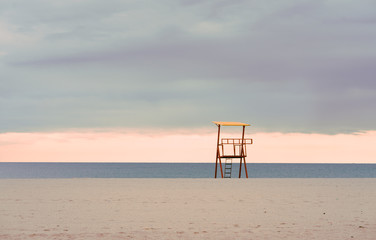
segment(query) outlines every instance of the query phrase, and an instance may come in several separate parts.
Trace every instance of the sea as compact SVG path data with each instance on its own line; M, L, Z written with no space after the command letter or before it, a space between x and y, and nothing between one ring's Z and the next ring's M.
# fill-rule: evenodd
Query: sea
M213 178L215 173L215 163L43 163L39 162L25 163L16 163L2 162L0 165L0 178L5 179L33 179L56 178ZM376 164L317 164L273 163L247 163L248 174L249 178L376 178ZM239 163L233 163L232 170L232 178L239 178ZM244 166L243 164L242 173L242 177L245 177ZM218 177L220 177L219 166L218 168Z

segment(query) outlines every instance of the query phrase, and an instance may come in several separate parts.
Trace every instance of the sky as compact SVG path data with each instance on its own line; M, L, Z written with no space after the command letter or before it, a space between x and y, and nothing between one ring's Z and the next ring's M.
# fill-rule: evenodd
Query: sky
M354 1L329 1L201 0L159 0L100 1L76 0L55 1L1 0L0 5L0 161L82 161L154 161L177 161L172 154L167 154L171 145L185 153L184 161L210 162L215 148L215 126L210 121L238 121L252 124L247 133L258 137L261 142L254 138L255 162L376 162L376 153L371 143L375 141L376 119L376 2L364 0ZM121 145L127 139L136 142L142 142L151 150L153 144L165 143L153 151L155 158L138 156L134 146ZM284 145L283 154L274 147L275 136L279 136ZM354 158L350 159L342 154L348 151L350 139ZM94 156L108 156L108 152L117 152L118 145L127 151L101 158ZM326 152L315 143L324 139ZM304 148L305 157L296 153ZM58 149L72 149L63 154ZM200 135L200 141L190 140ZM200 157L194 156L201 151Z

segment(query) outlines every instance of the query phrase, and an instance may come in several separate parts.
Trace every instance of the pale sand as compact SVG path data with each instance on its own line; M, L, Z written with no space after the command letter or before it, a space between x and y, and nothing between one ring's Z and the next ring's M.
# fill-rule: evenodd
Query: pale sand
M157 239L363 239L376 239L376 179L191 179L41 179L27 180L18 179L14 180L0 180L0 239Z

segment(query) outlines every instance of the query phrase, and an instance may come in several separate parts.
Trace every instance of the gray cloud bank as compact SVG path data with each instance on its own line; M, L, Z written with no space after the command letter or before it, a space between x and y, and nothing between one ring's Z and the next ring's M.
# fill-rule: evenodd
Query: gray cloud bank
M194 1L17 1L13 0L0 2L0 131L37 131L72 128L155 127L197 127L210 126L210 121L215 120L250 122L258 131L307 132L338 133L376 129L376 4L371 1Z

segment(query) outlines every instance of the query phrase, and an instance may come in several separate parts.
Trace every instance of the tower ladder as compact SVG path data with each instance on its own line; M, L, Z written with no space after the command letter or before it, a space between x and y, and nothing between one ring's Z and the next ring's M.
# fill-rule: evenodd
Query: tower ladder
M225 178L231 178L232 168L232 159L230 158L226 158L225 163L224 179Z

